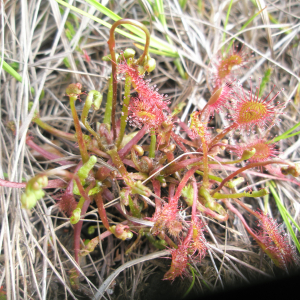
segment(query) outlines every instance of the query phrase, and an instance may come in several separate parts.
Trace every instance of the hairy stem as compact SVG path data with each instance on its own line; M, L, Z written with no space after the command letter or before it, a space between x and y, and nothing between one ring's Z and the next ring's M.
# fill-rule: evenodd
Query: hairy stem
M182 190L187 183L190 177L193 176L193 175L198 168L199 167L194 167L188 171L184 176L178 186L175 194L174 197L172 197L170 201L172 203L176 203L176 205L181 194Z

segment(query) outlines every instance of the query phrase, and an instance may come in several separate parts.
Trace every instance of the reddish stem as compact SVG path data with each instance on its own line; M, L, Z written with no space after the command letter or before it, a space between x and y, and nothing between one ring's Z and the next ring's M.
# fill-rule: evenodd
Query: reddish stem
M225 129L220 133L212 140L208 146L208 149L211 149L212 145L213 146L224 137L225 137L227 133L228 133L232 130L236 129L238 126L238 124L236 123L234 123Z
M45 158L51 160L58 159L60 159L63 158L55 154L49 152L36 144L29 138L26 139L26 144L39 153ZM60 161L55 162L61 165L68 165L71 163L69 162L64 160L60 160Z
M183 122L178 119L178 121L177 121L179 125L188 135L190 139L193 139L193 134L192 130L188 127L186 123ZM194 145L194 147L198 147L196 146Z
M110 30L110 36L108 42L107 41L109 48L110 52L112 61L112 75L111 75L113 79L113 93L112 110L111 117L113 136L114 141L116 138L116 130L115 113L117 101L117 85L116 70L117 64L115 52L115 41L114 34L116 27L122 24L129 24L137 27L142 29L145 32L146 36L146 41L144 51L137 63L142 62L145 57L148 53L148 50L150 42L150 35L148 31L144 25L134 20L128 19L123 19L116 21L112 26Z
M103 224L107 230L111 230L108 228L110 227L109 224L107 217L106 212L103 201L101 193L98 193L95 198L96 203L98 208L98 210L101 220Z
M27 183L21 183L9 181L1 179L0 180L0 186L16 188L25 188ZM48 189L64 187L67 184L61 179L54 179L56 180L52 180L48 181L48 185L43 189Z
M270 164L287 164L287 162L283 161L264 161L266 162L261 162L251 163L239 169L224 179L220 184L215 190L211 192L211 195L221 190L222 188L226 183L227 182L232 179L239 174L246 170L251 168L260 167Z
M258 236L254 234L254 233L245 220L239 211L230 203L228 199L222 199L222 200L225 204L227 208L235 214L242 222L244 226L247 231L255 240L259 240Z
M170 183L169 186L169 199L173 198L173 197L175 193L175 184L174 183Z
M197 207L198 197L198 189L197 184L195 179L194 177L192 181L193 191L193 197L192 214L192 221L194 221L195 222L197 217L196 216ZM186 246L188 246L191 240L193 233L193 222L191 222L188 233L183 243Z
M247 211L256 217L256 218L261 219L261 216L257 213L252 210L241 201L235 198L232 199L241 206Z
M179 198L181 195L182 190L187 183L190 177L193 176L194 172L198 169L198 166L196 166L189 170L184 176L178 186L175 194L174 197L171 198L170 202L173 204L178 203Z
M197 210L198 210L215 219L221 222L224 222L228 220L228 214L222 215L219 214L206 207L198 201L197 204Z
M33 123L34 121L38 126L47 131L53 135L59 137L61 137L70 141L76 141L75 136L75 135L70 133L64 132L55 128L44 122L39 118L37 117L33 119Z
M147 129L147 127L145 126L143 127L142 127L140 131L125 145L122 149L118 151L120 158L122 159L130 152L133 145L138 144L139 141L145 136Z
M162 169L161 174L166 175L164 176L170 175L182 169L183 169L187 168L190 164L201 162L202 158L202 154L200 157L193 158L184 160L179 162L174 162L176 163L172 164L163 170Z
M81 212L81 216L85 215L85 212L86 214L88 208L91 201L89 196L88 195L88 191L94 187L95 186L95 182L91 183L90 186L87 187L85 191L84 191L79 179L77 175L76 176L74 179L76 182L78 186L80 193L85 199L85 201L82 207ZM80 236L83 223L83 220L80 221L74 225L74 256L75 260L79 266L79 261L80 241ZM83 194L81 191L82 189L86 197L85 198ZM77 274L79 275L79 271L76 269ZM79 180L79 182L81 187L79 187L78 182Z
M77 136L78 144L82 158L84 164L85 163L88 161L89 157L83 135L80 124L79 120L75 106L75 102L77 98L77 96L72 96L72 95L68 98L70 98L70 106L74 123L75 128Z
M160 182L158 180L154 179L153 178L152 183L154 191L154 194L159 197L161 197L161 189ZM161 210L161 205L162 207L161 200L155 198L155 211L153 218L155 219L155 217L154 216L158 216Z
M76 224L74 226L74 257L77 264L79 265L79 260L80 242L80 235L83 223L83 220L81 220ZM90 203L90 201L85 201L81 210L81 215L83 215L86 213ZM77 274L79 275L79 271L76 269Z
M178 136L172 131L171 130L171 135L174 140L178 145L184 152L189 152L189 151L182 143L179 136ZM191 156L192 158L192 155Z

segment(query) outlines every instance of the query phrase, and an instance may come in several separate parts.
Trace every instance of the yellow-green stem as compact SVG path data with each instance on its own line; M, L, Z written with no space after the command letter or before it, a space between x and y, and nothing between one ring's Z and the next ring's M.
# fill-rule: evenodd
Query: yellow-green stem
M53 127L48 124L43 122L42 120L37 117L33 119L33 123L34 121L38 126L52 134L58 137L61 137L70 141L76 141L75 135L73 134L61 131Z
M90 109L93 102L90 98L97 97L99 97L100 93L96 91L90 91L87 98L82 112L81 119L82 122L88 131L95 137L98 144L98 148L99 146L100 150L105 151L105 149L101 142L100 135L93 130L90 126L87 120L87 117ZM101 96L102 98L102 95ZM101 101L102 103L102 100Z
M216 193L211 196L216 199L232 198L230 199L245 197L261 197L269 194L268 190L266 189L261 189L261 190L248 193L248 192L237 193L231 194L226 194Z
M130 76L126 75L125 81L124 96L123 103L121 120L120 127L120 131L116 145L118 149L121 144L125 133L126 123L128 122L126 122L128 115L128 107L130 100L130 93L132 80ZM129 60L127 62L129 65Z
M122 176L126 184L131 187L135 184L134 183L131 179L120 157L118 153L116 148L114 148L112 149L107 151L107 154L109 154L115 166L118 170Z
M149 158L155 158L156 141L156 137L155 132L153 129L151 132L150 139L151 137L149 152Z
M209 173L208 156L208 150L206 142L206 139L204 137L200 137L202 142L202 147L203 157L202 161L203 165L203 184L202 184L204 188L208 188L209 184L209 176L208 178Z
M71 110L75 128L76 131L78 144L79 148L82 158L83 163L85 163L88 161L89 157L84 139L80 125L79 120L75 106L75 102L77 98L77 96L70 96L70 106Z
M103 123L108 125L108 128L111 128L111 120L112 108L113 90L113 79L112 74L109 80L109 85L107 97L107 100L105 109L105 113Z

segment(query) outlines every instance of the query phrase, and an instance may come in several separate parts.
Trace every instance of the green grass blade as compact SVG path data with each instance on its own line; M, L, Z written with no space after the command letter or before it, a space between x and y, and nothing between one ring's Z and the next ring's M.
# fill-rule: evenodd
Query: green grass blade
M3 66L3 70L5 71L15 78L17 81L22 82L23 80L22 76L17 73L12 67L3 60L2 60L0 56L0 65L2 62Z
M0 65L2 62L2 67L4 71L5 71L15 78L17 81L22 82L23 80L22 76L17 72L8 64L3 60L2 60L0 56ZM30 89L32 94L36 93L35 92L33 88L31 87Z
M194 269L190 264L189 266L192 273L192 282L188 289L185 293L182 298L184 299L190 292L192 289L194 285L195 281L195 274Z
M186 4L187 4L187 0L180 0L179 3L182 9L185 10Z
M263 11L261 10L258 12L249 19L241 28L238 32L242 32L257 16ZM228 53L232 46L235 40L235 38L233 38L230 43L226 50L226 53Z
M100 3L95 0L85 0L85 1L93 6L98 10L113 20L116 21L123 18L116 14L106 7L104 6Z
M163 27L164 28L166 29L167 28L167 24L164 11L163 2L162 0L155 0L155 10L159 15L158 14L158 19L159 19ZM167 34L165 34L165 36L167 40L170 45L173 45L173 42Z
M271 140L269 143L274 143L280 140L285 139L289 137L291 137L300 133L300 132L296 132L296 133L290 135L290 133L300 126L300 122L298 123L291 128L287 130L287 131Z
M161 51L149 48L149 52L155 54L162 56L165 56L177 58L179 57L178 53L173 53ZM143 46L139 44L134 43L134 45L138 48L142 50L144 50L144 46Z
M116 33L117 32L126 37L135 41L143 44L145 43L144 32L133 26L129 25L124 25L125 29L126 28L135 34L135 35L132 34L120 29L116 29ZM55 1L66 7L71 9L71 10L89 18L110 29L112 25L80 9L65 2L61 0L57 0ZM173 50L171 46L158 39L151 36L150 45L152 47L174 55L177 52ZM106 12L108 13L116 19L116 15L120 20L120 17L112 12L108 9L106 7L106 10L103 10L103 13ZM89 0L93 6L96 3L98 4L96 8L101 6L102 9L102 7L100 4L94 1Z
M294 136L300 134L300 131L294 133L293 134L287 135L286 135L280 139L286 139Z
M225 42L226 36L226 29L229 19L231 9L233 2L233 0L231 0L229 4L225 21L224 26L223 38L222 39L223 43Z
M163 27L163 28L167 29L167 22L165 16L163 4L163 1L161 0L155 0L155 6L156 6L154 10L159 14L158 17ZM179 58L178 58L174 60L174 63L180 75L183 79L187 79L188 77L185 71ZM173 42L171 38L166 34L165 35L166 39L170 45L173 45Z
M267 83L270 81L270 77L272 72L272 68L268 68L265 72L263 78L262 78L259 90L259 97L261 97L263 93Z

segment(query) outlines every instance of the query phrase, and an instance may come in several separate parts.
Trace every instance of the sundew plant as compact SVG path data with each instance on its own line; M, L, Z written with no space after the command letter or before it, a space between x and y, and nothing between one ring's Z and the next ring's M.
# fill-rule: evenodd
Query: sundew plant
M218 15L207 1L171 1L168 6L162 1L147 1L144 5L119 3L101 4L95 1L51 1L46 4L35 1L26 3L6 3L2 8L2 38L7 42L1 51L2 83L2 119L1 224L0 247L3 258L0 297L4 299L24 298L49 299L64 297L99 299L103 297L114 299L131 294L132 299L143 297L138 288L152 274L161 274L160 281L174 291L178 289L181 296L223 288L229 284L248 283L257 278L267 278L294 272L300 267L299 252L299 193L298 132L293 132L299 125L299 80L291 62L299 60L298 28L293 14L284 11L289 22L283 24L278 10L260 7L260 1L248 3L253 15L243 15L241 4L232 1L220 2ZM16 30L16 18L25 23ZM181 283L175 289L174 281ZM25 20L31 14L30 23ZM259 36L256 41L253 31Z

